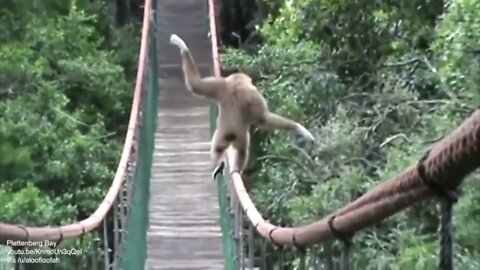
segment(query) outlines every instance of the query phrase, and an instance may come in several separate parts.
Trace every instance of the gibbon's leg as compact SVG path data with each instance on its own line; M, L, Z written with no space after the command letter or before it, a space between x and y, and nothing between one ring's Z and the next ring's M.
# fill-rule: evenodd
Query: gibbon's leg
M231 165L230 171L231 173L236 171L242 174L247 165L249 157L250 133L249 135L248 129L244 136L242 136L236 139L232 144L235 150L235 157L234 164Z
M272 129L282 129L291 131L311 141L315 141L314 137L309 130L299 123L271 112L266 112L259 122L259 125Z
M194 60L186 44L181 38L174 34L172 34L170 38L170 43L178 47L180 50L182 61L182 67L185 79L185 81L188 90L192 92L193 94L202 96L213 99L217 99L217 93L226 87L226 83L224 77L215 77L211 76L203 78L201 77Z
M221 132L217 129L214 133L212 137L210 153L213 166L215 166L214 171L213 169L212 176L213 180L215 180L215 178L218 173L222 173L225 165L223 160L221 160L224 153L230 143L227 139L226 141L226 136Z

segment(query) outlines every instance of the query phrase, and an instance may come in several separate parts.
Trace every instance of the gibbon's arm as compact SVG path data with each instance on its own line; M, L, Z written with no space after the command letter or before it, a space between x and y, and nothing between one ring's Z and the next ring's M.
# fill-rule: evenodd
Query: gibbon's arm
M226 87L226 83L224 77L215 77L211 76L203 78L201 77L194 60L186 44L181 38L174 34L172 34L170 38L170 43L176 46L180 49L182 60L182 68L184 73L187 89L191 91L194 94L206 97L208 98L217 99L217 93Z
M273 129L281 129L288 130L292 131L308 140L313 141L314 143L315 139L311 132L307 129L301 124L287 118L271 112L267 112L261 119L259 123L262 127Z

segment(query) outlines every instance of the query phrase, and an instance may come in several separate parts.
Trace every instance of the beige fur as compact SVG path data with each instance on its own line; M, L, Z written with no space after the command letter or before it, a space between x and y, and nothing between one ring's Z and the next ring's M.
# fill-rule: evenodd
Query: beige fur
M205 97L213 100L217 102L219 109L219 114L217 120L217 128L212 138L211 151L211 158L214 166L216 166L215 174L219 168L223 169L223 165L221 159L226 149L231 145L236 149L236 164L230 164L232 171L242 172L248 163L250 139L249 130L251 125L257 125L265 128L274 129L282 129L291 131L301 136L310 141L314 141L313 135L302 125L296 122L273 113L269 111L266 100L252 83L251 77L243 73L236 73L232 74L227 77L212 77L212 76L201 78L193 58L187 46L183 40L176 35L172 35L170 39L171 44L177 46L180 50L182 61L182 67L184 74L187 89L195 95Z

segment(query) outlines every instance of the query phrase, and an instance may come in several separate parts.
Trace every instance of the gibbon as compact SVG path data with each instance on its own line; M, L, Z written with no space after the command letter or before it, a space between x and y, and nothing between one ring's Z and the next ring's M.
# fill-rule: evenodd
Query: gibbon
M175 34L171 34L170 43L178 47L180 51L182 62L182 66L186 87L193 95L207 98L215 101L218 106L217 128L214 133L212 138L210 152L211 158L214 168L212 175L214 179L216 174L222 172L224 168L223 154L230 145L235 149L235 164L230 164L230 171L242 173L246 166L249 158L249 151L250 137L249 130L251 125L255 125L263 128L288 130L302 137L307 141L314 142L315 140L311 132L299 123L276 114L269 111L266 100L253 84L251 78L247 75L243 73L234 73L226 77L216 77L210 76L201 78L194 60L185 42Z

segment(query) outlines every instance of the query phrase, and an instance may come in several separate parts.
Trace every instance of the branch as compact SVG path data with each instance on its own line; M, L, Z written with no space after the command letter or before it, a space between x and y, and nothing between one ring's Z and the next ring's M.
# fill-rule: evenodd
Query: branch
M386 63L381 64L381 67L395 67L407 65L416 63L420 62L420 59L418 57L414 57L414 58L398 62Z
M54 110L71 120L76 123L87 127L89 127L91 126L77 119L63 111L62 111L59 109L55 107L53 107Z
M405 141L410 142L406 135L403 133L400 133L393 135L389 137L383 142L378 146L381 148L382 148L386 145L390 143L392 141L400 137L404 139Z
M267 159L273 160L277 160L285 162L289 162L294 164L303 169L303 171L307 172L311 177L315 177L314 176L311 169L305 166L301 163L296 160L285 157L278 156L272 155L266 155L264 156L259 157L256 159L260 161L263 160L269 160Z
M117 132L109 132L111 133L106 133L108 134L92 137L86 136L82 135L87 139L92 140L98 140L106 138L113 136L117 134Z
M352 162L357 161L361 161L368 166L377 170L380 170L380 168L372 163L370 161L363 157L353 157L351 158L350 158L344 162L344 165L346 165Z

